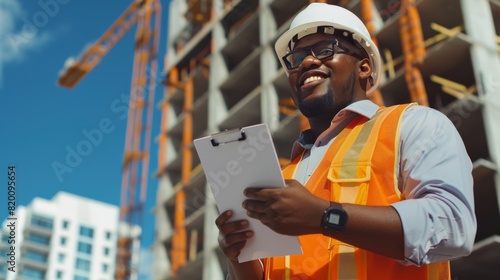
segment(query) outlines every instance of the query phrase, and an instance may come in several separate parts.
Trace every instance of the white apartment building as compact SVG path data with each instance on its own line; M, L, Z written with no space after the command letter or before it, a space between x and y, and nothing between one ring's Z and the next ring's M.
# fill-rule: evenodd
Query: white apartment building
M138 225L131 231L124 230L119 224L119 207L90 199L63 192L59 192L50 200L35 197L28 206L20 206L16 212L15 246L11 239L8 225L12 220L5 220L0 231L1 238L0 247L0 280L29 280L33 279L62 280L108 280L114 278L116 253L118 232L140 232ZM133 245L133 263L138 264L139 242L137 238ZM11 245L15 247L15 263L9 263L11 252ZM137 279L137 272L130 278Z

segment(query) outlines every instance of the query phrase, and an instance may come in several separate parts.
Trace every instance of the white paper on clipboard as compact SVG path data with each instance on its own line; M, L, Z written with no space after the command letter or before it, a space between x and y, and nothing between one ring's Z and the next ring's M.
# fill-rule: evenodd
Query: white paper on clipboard
M267 257L299 254L303 253L297 237L278 234L270 229L259 221L246 216L246 210L241 206L244 199L243 190L248 187L281 187L285 186L280 166L268 128L266 124L259 124L238 129L223 132L194 140L194 144L202 164L208 182L220 212L233 209L234 215L232 220L239 220L244 219L249 220L249 226L255 233L254 238L250 239L242 250L238 258L239 262L243 262Z

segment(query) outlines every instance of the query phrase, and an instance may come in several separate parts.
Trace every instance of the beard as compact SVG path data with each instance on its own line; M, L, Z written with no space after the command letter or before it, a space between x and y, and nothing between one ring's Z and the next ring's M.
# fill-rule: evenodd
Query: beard
M333 92L329 89L327 93L321 96L311 99L303 100L299 102L298 107L304 116L309 119L328 118L331 116L332 120L336 113L332 115L333 111L336 111L335 107L334 100Z
M305 117L309 119L327 119L331 121L339 111L351 104L353 102L354 92L355 77L354 73L351 73L345 83L341 88L339 92L335 94L332 88L328 86L327 92L320 96L312 99L302 100L298 101L298 108Z

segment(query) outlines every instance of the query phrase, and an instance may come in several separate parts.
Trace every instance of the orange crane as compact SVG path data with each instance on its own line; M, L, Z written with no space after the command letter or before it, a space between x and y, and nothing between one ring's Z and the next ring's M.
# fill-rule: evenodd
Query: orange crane
M414 0L401 0L401 14L399 21L400 33L403 51L405 75L405 79L410 93L411 102L418 102L418 105L429 106L425 85L419 68L423 63L426 52L423 37L423 33L419 14Z
M68 59L65 64L65 68L61 71L58 81L58 85L72 89L86 74L92 70L113 47L133 26L137 25L132 79L126 133L125 147L122 170L122 177L120 207L120 222L126 224L127 232L121 232L118 238L116 261L115 279L129 279L130 275L138 269L132 264L132 244L134 239L141 236L134 236L133 226L142 226L142 212L146 196L147 188L153 107L156 84L157 64L157 56L161 17L161 5L160 0L134 0L131 4L104 34L94 43L77 59Z

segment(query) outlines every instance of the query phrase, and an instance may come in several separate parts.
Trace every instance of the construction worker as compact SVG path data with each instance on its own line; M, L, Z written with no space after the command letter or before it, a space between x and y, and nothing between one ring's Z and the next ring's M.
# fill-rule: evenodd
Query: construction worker
M230 221L233 211L223 212L215 221L220 232L219 244L228 261L228 279L450 279L449 261L467 255L471 252L476 230L473 195L472 166L460 136L448 118L436 110L413 104L397 105L385 108L378 106L367 99L367 94L376 89L379 83L382 65L379 52L362 21L351 12L338 6L319 3L312 3L295 17L289 29L276 41L275 50L288 77L292 97L301 112L309 121L310 129L303 131L293 147L291 164L282 171L287 185L283 188L247 188L244 193L247 199L242 203L250 219L256 219L280 234L298 236L304 253L239 263L237 259L241 250L254 234L248 227L248 220Z

